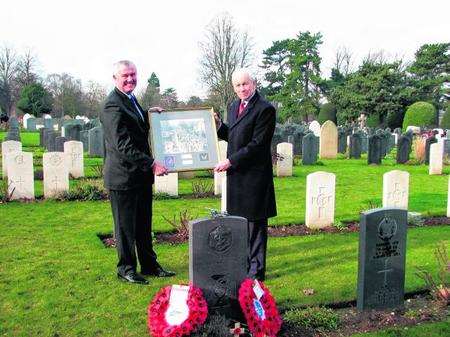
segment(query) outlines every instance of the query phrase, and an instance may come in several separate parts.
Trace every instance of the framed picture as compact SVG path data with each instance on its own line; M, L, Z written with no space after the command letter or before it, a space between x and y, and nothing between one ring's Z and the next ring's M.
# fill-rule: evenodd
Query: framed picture
M212 109L208 108L204 109L180 110L165 111L161 113L149 113L151 132L151 141L153 154L154 158L164 164L170 172L191 171L205 169L212 169L218 162L218 143L215 123Z

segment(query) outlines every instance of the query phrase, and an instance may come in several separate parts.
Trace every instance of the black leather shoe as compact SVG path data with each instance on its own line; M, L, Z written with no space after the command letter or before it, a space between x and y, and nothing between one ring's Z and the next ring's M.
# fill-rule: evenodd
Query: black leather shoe
M117 275L120 280L126 282L134 283L139 284L148 284L149 282L139 274L134 272L130 272L124 275L123 275L119 273Z
M141 272L142 275L146 276L165 277L171 277L176 275L176 273L172 271L164 270L161 266L157 266L154 270L149 271L143 270Z

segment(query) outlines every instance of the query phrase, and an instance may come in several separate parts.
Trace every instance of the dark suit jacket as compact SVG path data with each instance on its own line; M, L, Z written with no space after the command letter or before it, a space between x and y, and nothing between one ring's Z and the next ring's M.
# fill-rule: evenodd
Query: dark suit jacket
M270 146L274 131L276 122L275 108L256 92L241 115L237 120L237 112L240 104L239 100L233 102L228 111L228 125L223 122L218 131L218 137L228 142L227 157L232 165L227 171L227 210L228 214L242 216L251 221L265 219L276 215L276 206L273 179L272 162Z
M116 87L108 96L105 102L104 108L100 115L100 119L104 129L105 145L104 182L106 188L113 190L128 190L153 184L154 179L153 172L151 166L154 160L151 153L148 141L149 125L147 118L143 121L138 115L133 104L127 96L119 90Z

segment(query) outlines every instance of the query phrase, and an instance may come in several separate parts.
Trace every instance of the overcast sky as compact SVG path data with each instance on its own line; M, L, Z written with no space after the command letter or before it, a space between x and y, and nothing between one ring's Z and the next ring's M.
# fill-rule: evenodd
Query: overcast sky
M300 31L322 32L323 43L320 49L323 75L328 76L338 47L345 46L352 52L355 64L359 64L360 59L370 52L384 51L389 58L401 57L411 61L416 50L424 43L450 42L450 0L409 1L395 0L368 1L364 0L270 0L193 0L189 1L155 0L131 0L127 1L107 0L49 1L4 0L0 8L0 44L6 44L20 52L31 47L40 62L40 73L45 74L66 72L86 83L92 79L112 89L111 73L112 64L119 59L130 59L136 63L140 82L137 88L142 88L152 71L159 76L162 89L174 86L180 98L185 99L192 95L205 96L205 89L199 81L199 62L200 54L198 43L204 39L206 26L219 14L226 12L232 16L238 28L247 31L255 44L255 65L260 62L263 50L271 46L273 41L294 37Z

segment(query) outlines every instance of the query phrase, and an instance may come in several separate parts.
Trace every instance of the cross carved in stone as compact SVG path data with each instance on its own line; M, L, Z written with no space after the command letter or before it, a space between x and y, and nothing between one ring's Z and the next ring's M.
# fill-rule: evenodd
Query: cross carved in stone
M392 202L396 205L400 204L401 200L402 197L403 199L406 195L406 191L405 189L401 190L399 186L400 186L400 183L395 183L394 185L394 189L389 192L388 195L388 199L390 199L394 201Z
M388 269L388 262L389 258L386 258L384 262L384 269L377 272L378 274L383 273L384 273L384 286L387 286L387 273L394 271L392 268Z

